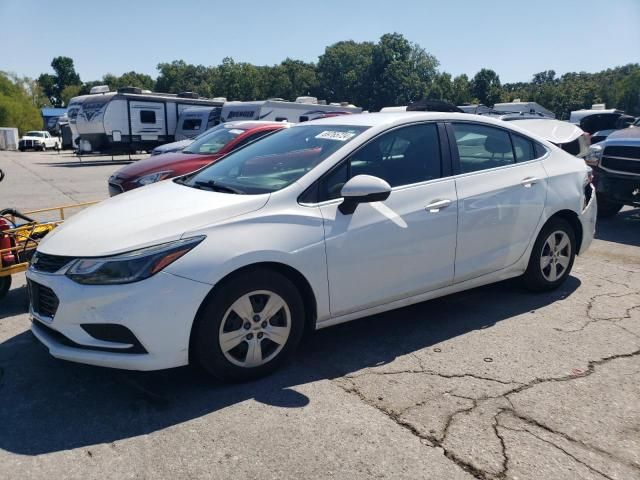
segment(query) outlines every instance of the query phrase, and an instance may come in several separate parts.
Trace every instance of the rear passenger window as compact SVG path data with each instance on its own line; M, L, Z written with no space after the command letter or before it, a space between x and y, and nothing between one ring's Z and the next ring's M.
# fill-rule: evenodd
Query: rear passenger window
M154 124L156 123L156 116L155 111L149 110L140 110L140 121L141 123Z
M512 138L516 161L521 162L532 160L536 158L534 146L533 142L521 136L516 134L512 134Z
M441 157L437 126L433 123L425 123L399 128L383 135L373 140L355 152L344 162L328 174L320 184L319 201L323 201L338 198L343 185L350 178L363 174L375 176L385 180L393 187L412 184L440 178L442 174Z
M459 156L461 174L495 168L515 163L509 132L501 129L472 123L454 123L453 127Z

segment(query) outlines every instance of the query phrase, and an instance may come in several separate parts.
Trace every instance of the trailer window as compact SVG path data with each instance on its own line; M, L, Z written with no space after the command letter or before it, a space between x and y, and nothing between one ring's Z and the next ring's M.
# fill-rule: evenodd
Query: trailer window
M189 131L199 130L201 126L202 120L200 119L185 119L183 123L182 130Z
M147 110L140 110L140 121L141 123L150 124L155 124L156 122L156 116L155 111Z

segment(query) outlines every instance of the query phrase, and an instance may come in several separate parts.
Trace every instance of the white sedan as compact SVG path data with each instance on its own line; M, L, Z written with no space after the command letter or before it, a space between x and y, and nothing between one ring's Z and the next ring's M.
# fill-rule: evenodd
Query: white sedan
M590 171L583 161L510 123L463 113L411 113L342 116L299 124L254 142L195 173L138 189L103 202L69 219L41 243L27 274L31 301L32 331L55 357L94 365L141 370L169 368L197 362L218 378L233 380L255 377L273 371L297 346L305 330L321 328L513 277L522 277L525 285L536 291L558 288L568 277L576 255L587 250L595 231L596 205Z

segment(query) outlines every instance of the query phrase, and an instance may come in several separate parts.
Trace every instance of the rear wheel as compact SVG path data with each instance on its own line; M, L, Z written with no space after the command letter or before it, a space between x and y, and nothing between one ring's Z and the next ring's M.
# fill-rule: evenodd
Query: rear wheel
M624 204L620 203L611 201L601 195L597 195L598 218L610 218L616 215L620 211Z
M207 300L194 327L192 343L196 360L211 374L223 380L240 381L267 375L279 367L296 348L302 336L304 325L304 306L300 294L291 281L275 271L260 269L241 273L229 280Z
M523 280L526 287L534 291L548 291L558 288L567 278L572 268L576 253L575 232L568 222L560 218L552 218L543 228L535 242L526 272L523 276Z

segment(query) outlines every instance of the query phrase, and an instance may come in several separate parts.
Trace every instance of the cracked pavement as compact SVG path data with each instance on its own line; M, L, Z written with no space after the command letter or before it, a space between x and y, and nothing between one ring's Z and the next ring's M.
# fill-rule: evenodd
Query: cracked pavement
M588 253L577 259L571 278L556 292L535 295L521 289L516 281L504 282L330 328L309 335L290 365L267 379L240 385L222 385L189 368L147 373L115 371L53 360L31 335L24 303L24 277L16 276L10 294L0 305L0 478L233 478L618 479L640 479L640 210L626 209L617 218L599 223L597 238ZM0 152L0 166L8 175L0 187L0 204L33 207L106 197L106 177L120 165L59 166L73 159L51 153L20 154Z

